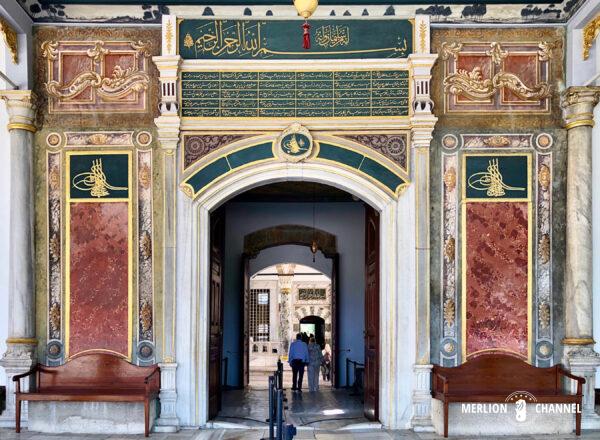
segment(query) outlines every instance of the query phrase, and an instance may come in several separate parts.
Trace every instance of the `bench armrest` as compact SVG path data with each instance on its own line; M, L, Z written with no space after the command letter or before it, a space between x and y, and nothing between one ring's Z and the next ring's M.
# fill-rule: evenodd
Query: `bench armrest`
M34 367L27 372L13 376L12 380L16 383L16 393L20 393L20 379L21 379L36 373L38 370L38 366L37 363Z
M444 376L438 372L434 372L435 376L433 377L440 379L442 382L442 388L441 392L444 394L448 394L448 381L447 377ZM438 391L440 391L437 386L434 386L434 391L440 392Z
M160 373L160 368L157 366L149 375L145 377L144 382L145 383L146 393L148 394L150 390L150 384L151 378L157 374L158 373ZM158 381L159 389L160 387L160 377L159 375Z
M580 395L582 394L582 385L586 382L585 378L584 378L574 375L567 371L559 367L557 369L558 373L570 379L577 381L577 394Z

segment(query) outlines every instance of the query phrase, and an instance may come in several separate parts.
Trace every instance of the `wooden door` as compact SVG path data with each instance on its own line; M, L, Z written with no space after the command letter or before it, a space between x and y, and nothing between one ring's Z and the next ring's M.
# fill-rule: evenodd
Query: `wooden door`
M335 388L339 388L339 379L337 373L337 365L339 345L338 340L338 322L339 322L337 302L337 297L339 281L339 254L335 253L332 258L331 288L332 292L331 301L332 301L331 306L332 326L331 331L332 335L331 354L332 357L331 362L331 383Z
M250 369L249 367L250 359L249 328L249 312L250 290L249 257L244 254L242 258L243 290L242 312L243 322L241 348L243 355L243 370L242 385L245 387L249 385Z
M379 263L379 213L369 206L366 205L365 262L365 354L364 389L364 415L370 420L378 420L379 388Z
M209 314L210 329L209 338L209 419L216 417L221 408L221 370L222 348L223 324L223 259L225 220L223 211L219 210L211 214L210 257L210 266L211 270L210 283Z

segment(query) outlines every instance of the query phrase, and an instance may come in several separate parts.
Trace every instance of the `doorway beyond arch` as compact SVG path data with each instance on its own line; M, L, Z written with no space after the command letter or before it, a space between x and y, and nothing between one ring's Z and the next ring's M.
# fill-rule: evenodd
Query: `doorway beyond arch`
M410 423L412 396L415 387L412 373L415 362L416 323L415 242L415 201L414 189L411 185L397 199L357 173L332 164L308 163L264 163L232 173L213 185L195 200L188 199L181 191L178 196L177 279L177 314L176 339L178 368L177 375L177 411L183 425L202 426L208 422L208 379L206 365L208 353L208 329L207 320L209 292L209 244L205 238L209 236L210 212L234 196L254 187L281 181L310 181L337 187L364 200L379 212L380 220L381 263L380 280L380 333L379 418L384 426L394 429L407 427Z

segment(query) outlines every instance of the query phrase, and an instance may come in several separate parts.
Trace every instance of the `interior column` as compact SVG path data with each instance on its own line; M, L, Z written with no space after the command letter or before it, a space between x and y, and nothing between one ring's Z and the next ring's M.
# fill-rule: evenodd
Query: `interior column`
M10 135L10 204L9 219L10 223L9 262L9 298L7 350L0 361L6 372L6 410L0 418L0 426L10 423L14 426L15 399L13 377L18 374L26 372L32 367L36 360L35 351L37 345L35 323L34 259L33 226L34 221L32 157L35 110L35 95L29 90L0 91L0 96L5 100L9 119L8 128ZM27 405L23 405L22 420L27 420Z
M592 304L593 300L592 283L592 145L593 110L600 97L600 87L570 87L563 93L561 105L564 113L565 127L568 131L566 223L566 265L564 301L565 325L565 337L562 342L564 347L565 362L574 374L585 378L582 421L582 428L600 428L600 417L594 412L595 389L595 372L600 363L600 356L593 350L592 327Z

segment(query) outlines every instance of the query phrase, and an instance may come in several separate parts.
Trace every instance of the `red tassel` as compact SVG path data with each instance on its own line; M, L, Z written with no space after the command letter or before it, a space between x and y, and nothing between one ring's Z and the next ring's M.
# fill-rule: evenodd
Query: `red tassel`
M310 26L308 22L306 20L302 26L303 30L303 48L307 50L311 48L310 39L310 34L309 29L310 31Z

